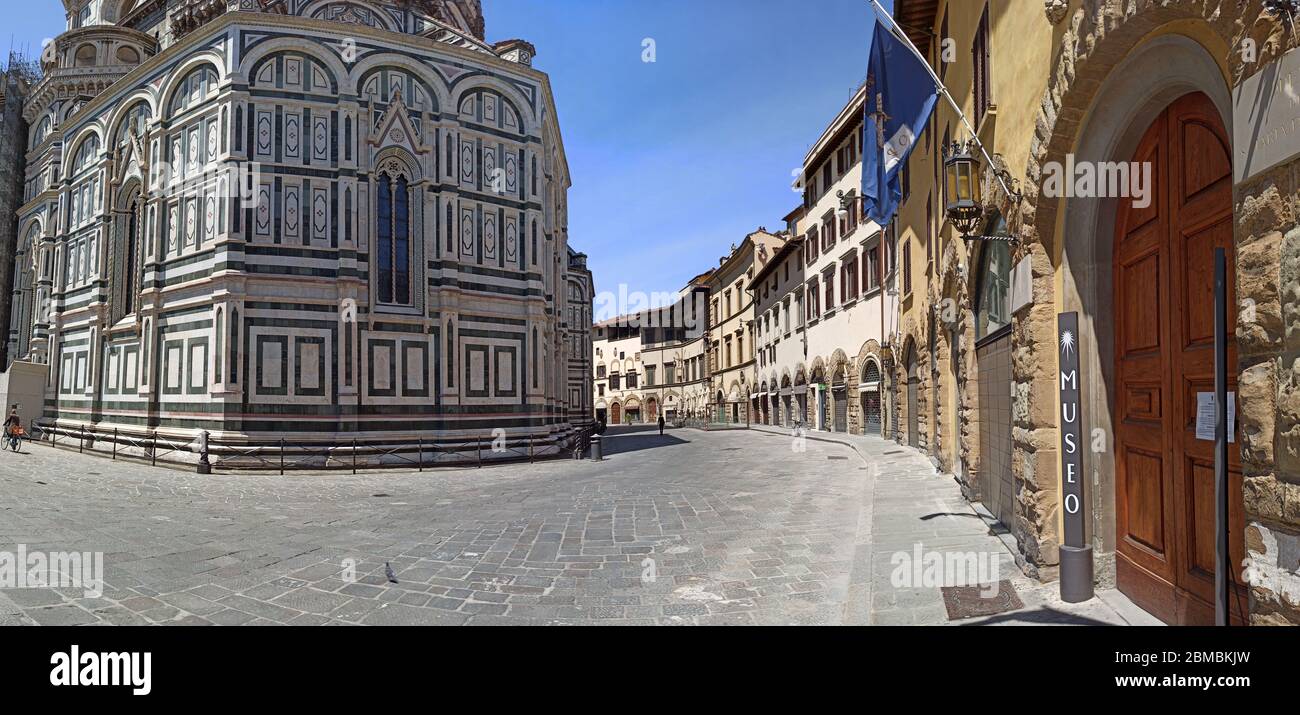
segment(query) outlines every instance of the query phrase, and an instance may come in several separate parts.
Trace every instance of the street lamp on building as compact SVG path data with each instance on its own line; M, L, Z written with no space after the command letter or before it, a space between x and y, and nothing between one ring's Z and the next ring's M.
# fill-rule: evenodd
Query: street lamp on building
M1016 243L1014 235L973 235L985 218L985 214L981 194L980 162L977 152L989 157L975 139L965 141L955 141L943 148L944 162L945 214L966 241L1002 241ZM1022 197L1018 184L1004 169L993 166L994 175L1006 193L1007 200L1013 205L1018 204Z
M978 226L983 214L980 198L979 177L980 162L970 150L970 142L955 142L944 147L945 213L960 233L964 236L970 235Z
M850 208L854 202L861 200L863 197L856 195L846 196L843 190L838 190L836 195L839 201L839 206L836 212L836 218L842 221L847 219L850 212Z

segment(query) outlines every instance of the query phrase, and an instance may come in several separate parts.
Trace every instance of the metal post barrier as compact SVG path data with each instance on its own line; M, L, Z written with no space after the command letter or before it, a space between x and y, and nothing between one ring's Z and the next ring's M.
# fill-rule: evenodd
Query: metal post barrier
M202 430L199 436L199 461L197 469L197 474L211 474L212 468L209 458L209 450L208 446L209 434L208 430Z
M482 468L482 442L481 438L476 438L476 446L477 464L478 468Z
M150 451L151 459L151 466L156 466L157 448L157 440L158 442L157 430L154 430L152 439L152 443Z
M118 428L114 428L114 433L112 451L112 460L116 459L118 436Z
M357 472L357 442L356 438L352 438L352 473L355 475Z
M282 477L284 473L285 459L284 449L285 451L285 442L284 438L280 438L280 470L279 472Z
M1216 626L1229 626L1231 622L1230 606L1233 582L1229 536L1230 519L1229 478L1229 448L1228 399L1228 295L1226 250L1220 247L1214 249L1214 277L1215 299L1214 315L1215 331L1214 357L1215 431L1215 477L1214 481L1215 501L1215 588Z
M530 464L534 462L534 444L530 436L529 447L529 458Z
M79 439L78 451L80 453L84 452L85 433L86 431L84 426L81 426L80 430Z
M418 469L419 473L423 471L423 441L421 437L418 441L418 451L417 455Z

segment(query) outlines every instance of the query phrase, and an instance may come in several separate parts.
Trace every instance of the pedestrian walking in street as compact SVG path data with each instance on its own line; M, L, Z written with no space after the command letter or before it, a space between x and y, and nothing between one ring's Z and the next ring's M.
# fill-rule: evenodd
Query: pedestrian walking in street
M662 436L664 432L665 422L664 418L661 414L657 420L659 431L660 436Z

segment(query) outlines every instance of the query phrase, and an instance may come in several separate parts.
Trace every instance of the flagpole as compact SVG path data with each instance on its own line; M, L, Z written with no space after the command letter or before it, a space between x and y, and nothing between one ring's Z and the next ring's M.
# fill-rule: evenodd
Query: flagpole
M932 78L936 88L948 102L970 134L972 139L989 165L993 168L995 175L1007 196L1014 196L1001 171L985 147L979 139L976 131L961 108L948 91L943 82L934 71L929 62L919 51L902 28L877 0L870 0L878 15L887 18L893 34L904 42L907 46L920 61Z

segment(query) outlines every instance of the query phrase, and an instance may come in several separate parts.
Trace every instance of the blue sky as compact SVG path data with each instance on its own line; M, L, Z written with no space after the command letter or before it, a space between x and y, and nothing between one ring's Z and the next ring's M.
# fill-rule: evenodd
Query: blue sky
M865 40L870 20L869 0L484 0L488 40L522 37L538 46L536 66L551 76L573 182L569 209L571 245L587 253L599 290L672 291L712 265L749 232L762 225L774 231L800 199L791 189L792 174L824 127L848 99L866 72ZM62 5L56 0L34 0L6 18L12 46L38 56L42 38L55 36L65 26ZM656 62L642 62L644 39L655 40Z
M535 66L551 76L573 181L569 212L571 245L587 253L599 291L671 291L710 266L755 228L783 229L782 219L801 199L789 188L803 157L866 74L866 39L871 16L869 0L484 0L488 39L523 37L538 46ZM656 40L657 62L642 63L643 39Z

